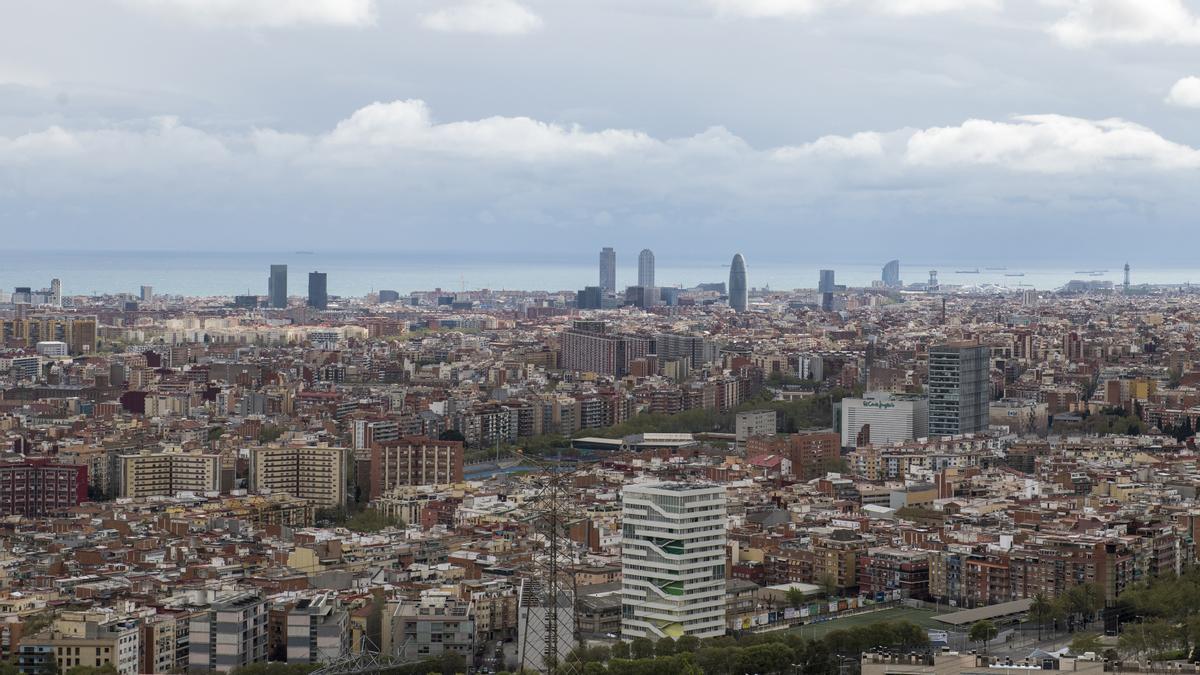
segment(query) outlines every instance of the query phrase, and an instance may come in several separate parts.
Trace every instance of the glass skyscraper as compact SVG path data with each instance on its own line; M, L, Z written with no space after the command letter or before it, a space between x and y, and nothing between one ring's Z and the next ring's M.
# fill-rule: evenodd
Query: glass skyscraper
M649 249L644 249L639 253L638 268L638 286L645 287L651 287L655 286L655 257L653 252Z
M928 431L931 436L947 436L971 433L986 430L989 424L990 387L990 350L988 346L965 342L956 342L947 344L931 346L929 350L928 402L929 418Z
M614 293L616 290L616 255L614 249L610 247L605 247L600 251L599 262L599 283L601 290L605 293Z
M745 312L748 305L748 293L745 260L739 252L733 258L730 271L729 280L728 298L729 306L737 312Z
M270 266L270 274L268 282L268 297L270 308L282 309L287 307L287 301L288 295L287 286L288 266L285 264L274 264Z

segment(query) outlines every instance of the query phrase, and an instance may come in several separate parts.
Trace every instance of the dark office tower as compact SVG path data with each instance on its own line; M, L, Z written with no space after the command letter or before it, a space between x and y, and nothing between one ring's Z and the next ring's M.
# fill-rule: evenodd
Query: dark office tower
M616 289L616 255L614 249L610 247L604 247L600 253L599 260L599 285L603 293L615 293Z
M651 287L655 286L655 260L654 253L648 249L644 249L639 253L638 270L638 286L645 287Z
M902 286L900 278L900 273L899 269L900 265L898 260L891 260L883 266L882 275L882 282L885 287L890 288L898 288Z
M577 292L576 307L581 310L590 309L600 309L602 306L602 292L599 286L589 286Z
M270 275L268 283L268 299L270 308L282 309L287 307L287 302L288 294L287 285L288 269L286 264L276 264L270 266Z
M821 293L830 293L834 292L835 282L835 274L834 270L820 270L818 290Z
M928 355L929 363L928 386L929 432L931 436L946 436L970 433L986 430L989 424L990 380L989 347L968 342L956 342L930 347Z
M729 306L737 312L745 312L748 305L748 292L745 261L742 254L738 253L733 257L730 270L728 300Z
M328 302L327 287L327 273L313 271L309 274L308 295L308 306L319 310L323 310L327 309Z
M834 270L820 270L819 279L818 290L821 296L821 306L823 311L832 311L833 307L833 295L835 288L835 274Z
M394 290L380 290L378 294L378 299L380 303L391 303L399 301L400 296L398 292Z

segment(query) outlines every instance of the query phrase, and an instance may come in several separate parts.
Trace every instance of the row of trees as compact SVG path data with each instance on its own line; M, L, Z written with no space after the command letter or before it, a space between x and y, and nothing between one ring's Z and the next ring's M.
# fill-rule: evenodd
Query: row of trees
M666 638L656 641L645 638L637 638L628 643L618 643L611 648L600 646L577 649L570 657L586 675L673 675L677 673L715 675L790 673L798 672L810 675L832 675L838 672L844 659L857 659L862 652L873 649L910 650L928 648L929 641L925 629L906 621L876 623L831 631L822 638L815 640L805 638L795 631L718 637L702 641L694 636L683 636L677 640Z

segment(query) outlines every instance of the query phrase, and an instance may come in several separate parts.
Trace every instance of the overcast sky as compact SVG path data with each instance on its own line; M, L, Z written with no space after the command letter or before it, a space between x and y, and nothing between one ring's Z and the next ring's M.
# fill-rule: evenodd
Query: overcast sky
M1064 261L1128 256L1145 263L1191 261L1200 199L1200 2L1193 0L67 0L0 0L0 214L6 248L439 250L571 252L611 245L631 253L646 246L681 257L729 256L736 249L758 257L868 261L892 256L968 259L970 250Z

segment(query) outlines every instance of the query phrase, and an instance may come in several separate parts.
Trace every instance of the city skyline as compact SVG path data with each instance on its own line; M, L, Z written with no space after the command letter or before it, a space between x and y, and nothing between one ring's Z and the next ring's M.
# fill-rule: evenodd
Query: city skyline
M512 253L541 246L547 228L557 232L550 250L561 252L638 237L640 246L665 253L687 232L692 249L723 258L720 237L733 229L747 241L737 248L757 261L810 233L848 233L864 258L957 257L971 250L963 241L989 237L988 254L1095 258L1120 239L1130 256L1186 261L1185 255L1150 243L1187 237L1198 201L1192 186L1200 168L1199 79L1190 51L1200 10L1193 1L1074 0L1060 4L983 0L845 0L599 2L566 6L541 0L460 0L443 8L425 1L318 3L303 13L287 2L217 3L123 0L80 4L69 26L45 6L16 5L0 30L0 173L19 188L0 195L0 211L11 226L55 231L64 241L88 241L122 249L185 249L193 243L175 232L196 230L255 249L276 245L282 235L302 250L361 241L382 248L430 250L446 246L446 232L463 251ZM791 63L838 63L837 69L795 69ZM718 37L730 46L718 55L708 46ZM604 85L581 88L578 73ZM532 84L517 97L514 77Z

